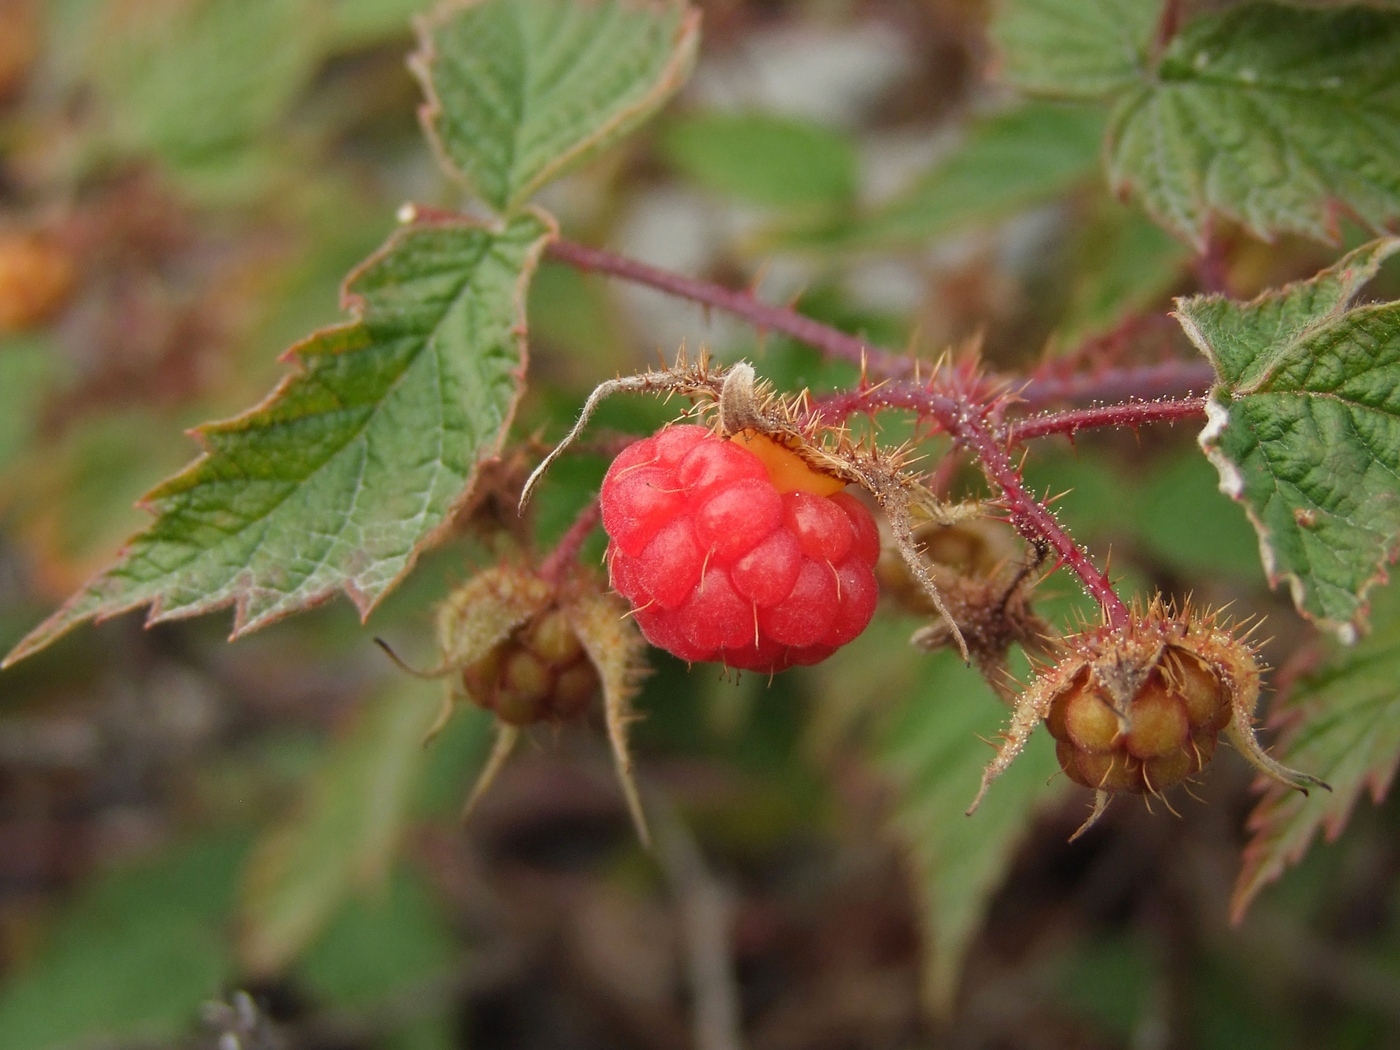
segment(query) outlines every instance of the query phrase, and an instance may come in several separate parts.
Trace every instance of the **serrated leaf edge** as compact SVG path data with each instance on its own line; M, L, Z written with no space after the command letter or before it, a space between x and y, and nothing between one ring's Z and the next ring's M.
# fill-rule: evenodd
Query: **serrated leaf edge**
M1315 823L1296 847L1270 857L1266 856L1266 843L1259 838L1266 831L1277 807L1296 802L1297 795L1276 783L1261 777L1255 785L1266 792L1247 818L1246 826L1252 836L1242 851L1241 869L1232 891L1229 907L1230 922L1238 925L1259 893L1305 857L1321 829L1326 842L1335 842L1345 829L1364 793L1369 793L1374 806L1383 803L1400 769L1400 754L1395 754L1385 768L1372 770L1332 796L1340 805ZM1284 706L1277 697L1271 707L1268 726L1277 732L1280 751L1285 751L1306 720L1306 713L1299 707Z
M307 611L344 592L355 606L363 623L379 602L412 571L421 552L439 541L450 529L455 512L470 499L482 461L498 454L508 433L523 393L528 360L528 346L525 304L530 282L548 243L558 235L557 221L541 208L527 208L546 231L527 252L514 292L515 335L520 357L517 391L505 412L495 443L479 453L476 464L457 498L448 507L440 524L419 538L401 570L372 595L348 580L307 596L299 608L249 620L246 614L248 595L242 592L193 603L168 614L163 608L163 596L137 598L119 606L70 619L72 612L124 559L144 530L121 547L111 565L95 575L48 617L24 636L0 663L1 671L46 647L88 620L96 624L147 605L146 628L165 621L191 618L234 605L235 616L229 642L297 611ZM453 227L501 232L505 222L479 220L466 216L424 218L395 230L384 244L352 270L341 286L341 306L355 315L354 320L317 330L281 353L279 360L293 367L260 402L233 417L196 426L185 432L200 446L200 454L179 472L155 486L135 503L139 509L155 512L154 503L163 496L181 489L214 453L208 446L208 434L237 431L276 403L304 371L303 352L321 340L361 333L363 298L350 289L366 270L394 251L400 241L420 229ZM360 348L348 342L335 352Z
M1386 558L1357 591L1359 609L1355 620L1340 623L1311 615L1305 608L1307 585L1298 573L1279 571L1269 529L1244 498L1245 479L1237 466L1220 450L1218 440L1230 423L1228 402L1232 397L1230 386L1220 377L1220 365L1212 346L1186 309L1197 301L1219 302L1225 295L1178 297L1172 314L1190 340L1217 371L1217 382L1205 402L1207 424L1197 436L1197 443L1219 474L1219 491L1241 504L1258 537L1261 563L1272 589L1286 579L1294 606L1301 616L1332 632L1344 646L1356 644L1367 610L1367 595L1376 586L1390 580L1385 566L1400 550L1400 536L1387 549ZM1389 256L1400 250L1400 237L1385 237L1359 247L1312 277L1264 291L1239 307L1246 309L1285 298L1330 272L1340 273L1341 293L1332 307L1289 338L1289 345L1314 333L1342 316ZM1257 382L1243 391L1247 394L1258 386ZM1356 268L1356 260L1365 260Z
M428 12L413 19L419 47L407 58L408 67L423 91L425 100L418 108L420 125L441 168L453 179L498 214L505 217L513 216L533 194L582 156L636 119L657 108L685 82L693 65L698 49L701 12L684 0L634 0L634 7L683 8L684 13L673 44L671 58L649 92L631 106L623 108L558 156L525 184L515 189L504 207L498 209L487 201L469 175L460 169L452 159L436 129L436 120L444 111L432 81L432 68L438 56L432 32L466 10L498 0L447 0Z

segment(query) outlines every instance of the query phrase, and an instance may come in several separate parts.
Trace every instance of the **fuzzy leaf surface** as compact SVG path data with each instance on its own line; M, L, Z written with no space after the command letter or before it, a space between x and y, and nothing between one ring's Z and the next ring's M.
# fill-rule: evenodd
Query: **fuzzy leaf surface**
M1271 714L1271 720L1286 728L1276 757L1285 763L1323 778L1334 791L1311 791L1307 796L1272 785L1248 821L1252 834L1232 899L1232 918L1239 920L1262 888L1280 877L1286 868L1300 861L1320 830L1332 842L1342 833L1361 794L1368 793L1377 805L1384 799L1400 763L1400 589L1390 586L1376 595L1373 633L1353 648L1335 648L1330 661L1320 670L1302 679Z
M1134 85L1148 66L1148 50L1158 15L1157 5L1136 0L1004 0L992 25L993 39L1001 53L1004 76L1016 86L1028 92L1071 98L1096 98Z
M641 123L681 86L690 70L698 43L699 14L681 0L464 0L448 3L420 26L420 48L410 62L428 97L420 116L447 167L498 213L514 213L546 181Z
M1191 21L1168 47L1153 78L1121 98L1109 132L1108 175L1115 189L1132 188L1155 219L1200 249L1213 214L1234 219L1265 239L1284 232L1335 242L1339 205L1372 231L1381 232L1400 215L1400 84L1395 57L1400 51L1400 12L1355 8L1305 10L1260 3Z
M498 231L464 221L412 227L398 232L347 281L344 301L359 319L313 336L290 351L296 368L262 404L231 420L198 428L205 455L145 497L158 520L133 539L120 558L29 635L6 659L7 664L46 645L79 623L150 604L149 623L196 615L235 605L234 637L346 591L364 616L410 568L468 494L478 461L498 451L520 395L525 363L523 300L528 279L553 227L542 215L529 212Z
M1400 303L1352 304L1387 255L1400 249L1400 239L1387 239L1362 247L1311 279L1266 292L1247 304L1212 295L1179 299L1176 316L1195 345L1210 359L1220 378L1207 404L1209 422L1198 441L1220 474L1220 490L1243 504L1259 536L1262 561L1272 586L1287 579L1299 613L1351 641L1363 627L1367 590L1386 578L1385 567L1400 549Z
M344 735L334 742L311 777L301 804L256 847L244 877L238 949L247 971L260 974L278 973L312 943L356 891L373 890L387 875L412 804L416 785L429 756L423 742L441 707L441 685L408 679L366 703Z

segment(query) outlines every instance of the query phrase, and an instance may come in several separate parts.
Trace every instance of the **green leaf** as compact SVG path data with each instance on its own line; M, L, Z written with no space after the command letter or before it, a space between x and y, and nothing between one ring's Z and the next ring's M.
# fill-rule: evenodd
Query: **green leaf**
M1177 316L1188 336L1213 363L1220 379L1207 403L1208 424L1199 443L1219 471L1221 490L1243 504L1259 536L1262 560L1272 586L1287 580L1301 614L1351 641L1364 626L1366 596L1400 546L1400 303L1350 304L1388 255L1400 249L1400 239L1387 239L1360 248L1311 279L1265 293L1247 304L1212 295L1177 300Z
M698 44L699 15L682 0L460 0L448 3L420 26L421 45L410 63L428 98L422 113L424 126L448 168L499 213L514 213L544 184L572 165L636 127L678 89L688 75Z
M759 113L742 114L713 114L678 120L667 127L659 142L666 158L691 179L712 190L760 205L789 208L838 206L854 198L857 182L857 155L852 141L840 132L815 123Z
M145 498L158 520L132 541L117 564L98 576L28 636L6 659L6 665L48 644L77 624L149 604L152 623L236 605L234 637L346 591L364 616L408 571L469 492L478 461L498 452L520 395L525 364L523 300L529 276L553 229L552 220L532 211L497 231L462 220L403 229L349 278L344 299L359 320L316 334L290 351L297 367L262 404L234 419L197 430L206 454Z
M89 24L88 61L101 98L111 108L112 135L122 148L157 152L178 167L200 166L249 144L255 137L266 133L283 117L316 70L324 28L322 3L306 0L161 0L142 4L110 4Z
M1002 54L1005 77L1025 91L1075 98L1094 98L1134 85L1148 67L1148 50L1157 20L1159 4L1140 0L1004 0L992 28L993 39Z
M374 1006L397 994L441 976L453 965L459 953L451 932L451 921L423 881L408 867L397 868L379 893L351 901L306 954L297 972L312 992L334 1006L361 1009Z
M34 438L47 397L57 385L57 379L65 370L57 348L42 338L15 336L0 339L0 474L10 468Z
M1110 328L1131 314L1153 309L1173 290L1190 260L1189 250L1135 207L1127 207L1105 199L1081 232L1066 313L1057 332L1057 342L1071 349L1090 333Z
M1119 191L1133 190L1156 220L1201 249L1213 214L1235 219L1265 239L1289 231L1335 243L1339 205L1376 233L1400 215L1400 86L1395 57L1400 51L1400 13L1358 8L1310 11L1257 2L1190 22L1169 46L1153 79L1129 92L1118 104L1108 140L1109 181Z
M334 744L309 781L304 799L290 817L264 837L251 859L244 878L240 921L239 954L247 970L257 974L278 973L317 937L352 895L378 887L390 869L427 757L424 741L442 705L441 685L405 679L364 706L345 735Z
M413 16L428 6L428 0L332 0L329 12L334 43L340 48L363 47L411 35Z
M1238 922L1258 892L1302 858L1320 830L1332 841L1342 833L1362 792L1367 790L1377 805L1383 800L1400 764L1400 588L1391 586L1376 594L1373 633L1353 648L1335 648L1326 666L1300 680L1271 713L1271 721L1286 728L1276 756L1288 765L1304 769L1326 780L1333 790L1303 794L1272 785L1248 822L1252 833L1232 898L1232 917Z
M65 911L32 963L9 976L0 987L0 1050L30 1050L162 1043L194 1028L201 1002L219 995L235 973L223 926L232 903L235 872L247 846L243 836L216 835L179 847L155 861L93 879L80 898Z
M844 239L862 247L926 241L969 226L994 221L1058 195L1096 173L1106 118L1098 108L1042 102L1031 102L973 125L965 141L953 152L936 163L911 189L870 216L857 221Z
M1052 743L1046 733L1037 733L1021 756L995 785L973 816L965 815L992 752L985 741L996 738L1007 718L1006 708L981 678L948 652L929 657L914 653L906 643L910 623L886 621L875 625L833 659L836 674L850 678L853 690L870 689L870 707L890 713L874 749L873 762L897 787L893 824L910 849L920 892L925 934L924 993L931 1010L946 1015L952 1004L965 955L985 916L990 900L1007 873L1018 844L1029 829L1039 807L1063 797L1065 781L1048 788L1046 782L1058 769Z

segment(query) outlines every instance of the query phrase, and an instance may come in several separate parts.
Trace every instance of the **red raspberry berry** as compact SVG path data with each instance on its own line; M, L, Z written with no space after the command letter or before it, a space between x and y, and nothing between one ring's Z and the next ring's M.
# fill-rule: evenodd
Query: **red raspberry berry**
M795 665L816 663L860 634L871 619L879 594L873 570L880 551L877 525L864 505L844 492L827 495L803 490L804 467L786 464L776 485L764 460L739 442L718 438L701 426L677 425L627 447L611 465L601 489L602 522L611 542L608 559L613 587L632 603L638 624L649 641L687 661L720 661L730 666L770 673ZM832 479L809 471L813 489L831 492ZM772 445L766 457L795 456Z

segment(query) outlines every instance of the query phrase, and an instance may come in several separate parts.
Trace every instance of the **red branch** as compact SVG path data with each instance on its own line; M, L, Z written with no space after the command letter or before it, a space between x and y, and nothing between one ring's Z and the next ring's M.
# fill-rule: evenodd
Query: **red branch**
M882 375L906 375L914 373L915 364L912 359L874 347L864 341L802 315L788 308L764 303L748 291L739 291L666 271L627 257L560 238L551 242L547 250L550 257L585 271L609 274L742 317L759 330L780 332L837 358L859 365L866 363L871 370Z
M1187 398L1174 400L1136 402L1051 413L1016 421L1009 425L1008 440L1011 445L1017 445L1036 438L1059 434L1071 437L1080 430L1099 427L1138 426L1151 423L1164 422L1171 423L1179 420L1202 417L1205 412L1205 398Z
M1012 462L1006 448L986 425L968 415L961 419L941 422L952 436L976 455L986 476L1001 488L1003 501L1017 530L1034 544L1046 543L1059 554L1061 561L1077 575L1085 591L1101 605L1108 625L1115 628L1125 627L1129 621L1129 610L1115 592L1110 581L1083 549L1074 542L1043 503L1027 492L1018 468Z
M1051 404L1125 400L1146 400L1159 397L1177 397L1207 391L1215 381L1215 370L1206 360L1171 360L1157 364L1130 368L1115 368L1094 372L1032 378L1017 390L1018 400L1027 407L1039 407Z
M555 547L540 564L537 574L542 578L556 584L561 580L578 555L583 545L600 520L600 502L594 498L582 508L574 521Z
M991 411L988 405L975 406L962 399L926 387L909 384L890 384L849 395L836 395L820 404L819 409L824 416L830 406L844 398L850 398L843 405L858 405L862 398L866 406L877 402L883 407L914 408L936 421L957 443L973 452L986 476L1001 490L1001 499L1015 528L1034 545L1047 544L1079 578L1086 592L1101 604L1108 624L1115 627L1126 626L1130 611L1114 591L1110 581L1080 546L1065 532L1051 512L1026 490L1019 470L1010 458L1006 441L985 422L984 415Z

